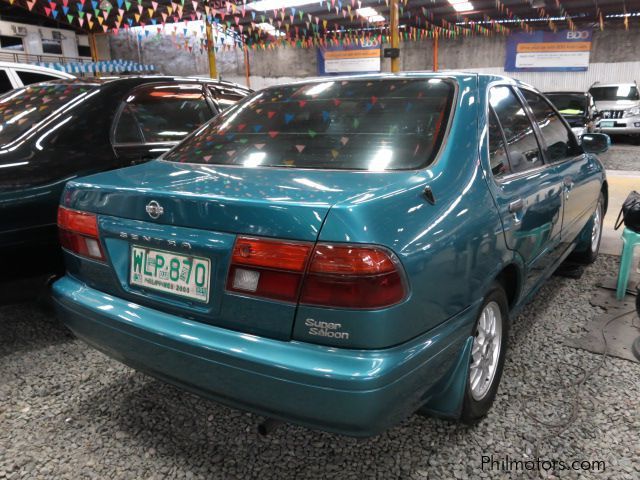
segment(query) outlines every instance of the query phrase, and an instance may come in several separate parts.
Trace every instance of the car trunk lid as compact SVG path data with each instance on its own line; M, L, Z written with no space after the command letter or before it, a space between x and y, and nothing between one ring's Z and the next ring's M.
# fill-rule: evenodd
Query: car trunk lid
M156 161L149 164L99 174L69 183L63 197L63 204L72 209L97 213L101 240L105 248L108 266L99 267L77 259L71 261L85 265L74 272L95 288L132 300L136 304L146 305L192 319L253 334L286 340L290 339L297 303L263 299L226 291L226 284L233 247L238 235L272 238L314 244L331 205L357 197L365 199L376 191L392 188L395 179L406 178L406 173L384 173L264 168L217 167ZM164 257L163 263L178 261L180 274L186 273L189 265L207 264L198 268L207 272L208 284L189 296L159 288L167 278L159 278L157 285L146 284L134 275L145 273L141 263L152 275L158 260L157 254Z

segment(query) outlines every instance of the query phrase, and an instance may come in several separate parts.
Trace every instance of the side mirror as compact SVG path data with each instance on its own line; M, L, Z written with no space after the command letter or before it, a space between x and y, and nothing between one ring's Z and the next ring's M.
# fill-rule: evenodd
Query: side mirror
M589 133L581 136L581 144L585 152L590 153L603 153L607 151L611 145L611 141L609 135L600 133Z

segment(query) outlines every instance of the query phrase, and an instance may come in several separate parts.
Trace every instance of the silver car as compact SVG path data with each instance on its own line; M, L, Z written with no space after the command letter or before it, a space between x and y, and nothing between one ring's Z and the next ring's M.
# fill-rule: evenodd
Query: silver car
M598 113L599 118L596 123L595 132L611 134L640 135L640 95L637 83L628 83L606 84L595 83L589 90L589 92L593 97Z

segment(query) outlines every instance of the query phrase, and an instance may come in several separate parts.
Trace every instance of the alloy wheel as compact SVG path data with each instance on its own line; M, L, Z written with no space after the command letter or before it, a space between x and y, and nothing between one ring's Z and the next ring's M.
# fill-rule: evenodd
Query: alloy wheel
M477 401L482 400L487 394L492 384L498 368L502 339L502 316L500 306L494 300L485 305L481 313L477 324L476 331L471 354L471 362L469 379L472 397Z
M593 216L593 223L591 235L591 249L593 253L597 252L599 246L601 229L602 229L602 205L599 201Z

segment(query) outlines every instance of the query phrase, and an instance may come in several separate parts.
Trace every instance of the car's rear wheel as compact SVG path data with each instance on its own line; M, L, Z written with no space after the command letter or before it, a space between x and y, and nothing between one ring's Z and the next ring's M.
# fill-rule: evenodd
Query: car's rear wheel
M585 226L583 231L580 235L583 239L571 256L571 260L583 264L591 264L597 259L599 252L603 227L604 211L604 195L600 193L597 206L590 220Z
M461 417L462 422L472 424L478 421L488 413L494 401L501 378L506 352L509 326L508 305L506 294L501 284L495 283L483 301L474 329L474 336L469 367L468 376Z

